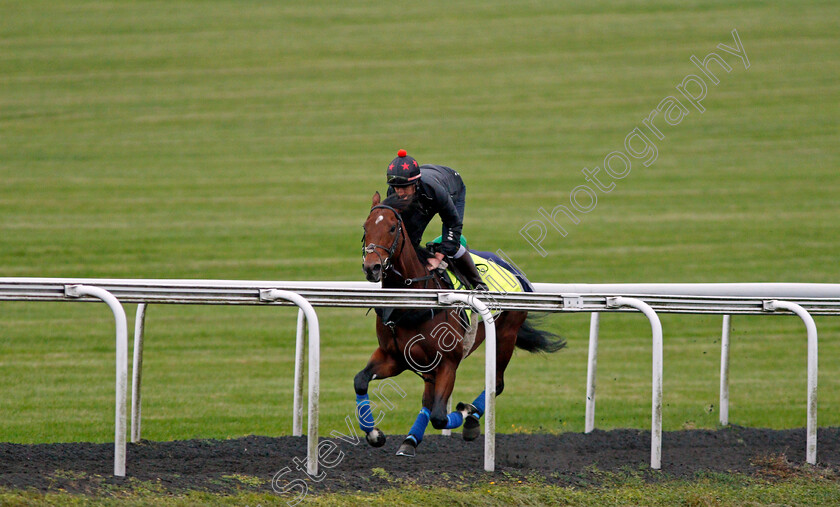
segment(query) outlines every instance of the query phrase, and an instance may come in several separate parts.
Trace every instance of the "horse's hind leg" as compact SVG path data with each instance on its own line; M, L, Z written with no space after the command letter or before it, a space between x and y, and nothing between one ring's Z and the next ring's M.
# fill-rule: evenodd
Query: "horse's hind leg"
M473 441L481 434L479 418L483 415L485 408L485 391L482 391L473 402L472 404L467 404L459 402L456 407L456 412L462 415L464 421L463 426L462 436L465 441Z
M496 396L498 396L503 392L505 385L504 378L504 374L513 354L516 344L518 331L524 322L527 316L527 312L504 312L496 322L497 344L496 377Z
M357 409L356 410L360 428L365 432L368 443L374 447L380 447L385 444L386 438L385 434L375 426L376 421L374 419L369 398L367 392L370 381L374 379L383 379L397 375L405 369L393 358L384 352L380 347L371 356L367 366L355 376L354 385L356 396Z

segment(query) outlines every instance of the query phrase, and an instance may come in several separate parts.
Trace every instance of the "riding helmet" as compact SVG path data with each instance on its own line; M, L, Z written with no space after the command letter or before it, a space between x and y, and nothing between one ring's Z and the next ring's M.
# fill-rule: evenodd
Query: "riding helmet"
M407 155L406 150L399 150L395 159L389 164L387 172L387 183L392 186L408 186L416 183L419 179L421 175L419 165L413 157Z

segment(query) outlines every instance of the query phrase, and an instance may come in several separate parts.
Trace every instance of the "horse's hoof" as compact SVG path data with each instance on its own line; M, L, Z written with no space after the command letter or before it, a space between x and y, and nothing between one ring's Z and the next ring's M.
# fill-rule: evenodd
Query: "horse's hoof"
M412 439L408 438L402 443L396 454L397 456L416 457L416 445Z
M478 417L480 417L479 411L474 405L470 403L458 402L456 406L456 411L461 412L465 418L470 415L477 414Z
M480 424L479 420L473 416L467 416L464 421L462 436L465 441L472 441L476 439L481 433Z
M369 444L373 447L382 447L386 442L386 435L382 431L377 428L373 428L370 432L366 434L366 439Z

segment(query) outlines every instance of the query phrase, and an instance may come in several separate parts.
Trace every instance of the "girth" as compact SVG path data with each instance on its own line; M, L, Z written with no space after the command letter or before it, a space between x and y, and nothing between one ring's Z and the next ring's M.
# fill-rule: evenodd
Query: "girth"
M385 326L392 327L397 326L405 328L413 328L418 327L424 323L434 319L436 315L447 310L434 308L416 310L387 307L375 307L375 311L382 321Z

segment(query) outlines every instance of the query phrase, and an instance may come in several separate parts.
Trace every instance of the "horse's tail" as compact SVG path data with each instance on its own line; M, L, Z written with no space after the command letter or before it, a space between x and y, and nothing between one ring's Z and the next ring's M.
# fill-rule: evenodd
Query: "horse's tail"
M565 340L559 335L534 327L533 323L539 323L545 315L537 316L530 314L520 328L517 335L516 346L531 353L543 352L552 353L564 348L566 344Z

